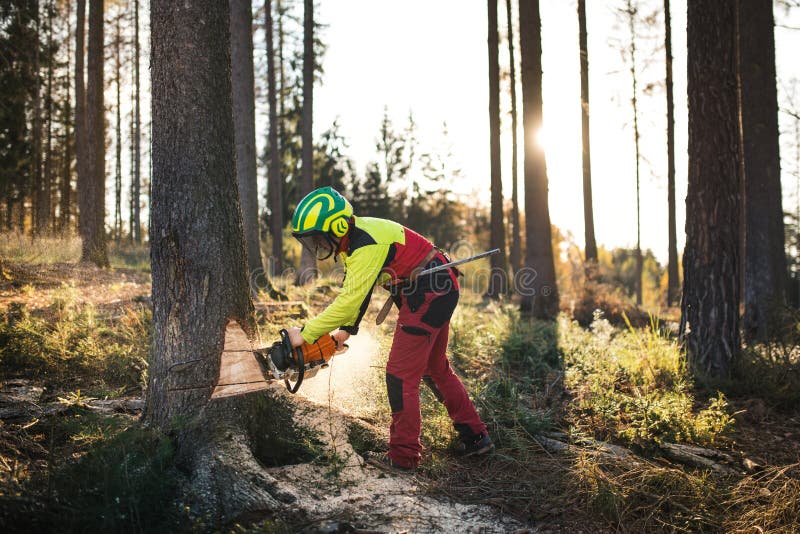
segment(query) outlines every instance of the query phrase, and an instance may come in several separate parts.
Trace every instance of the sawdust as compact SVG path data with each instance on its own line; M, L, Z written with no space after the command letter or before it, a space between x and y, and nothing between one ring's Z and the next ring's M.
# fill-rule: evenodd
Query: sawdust
M424 494L426 485L419 483L411 474L387 475L373 467L362 467L352 462L337 480L327 477L325 467L305 464L269 469L268 473L278 480L279 488L289 491L298 498L290 507L308 515L312 523L334 520L350 523L357 528L385 532L446 532L481 533L526 531L525 526L487 506L462 504Z
M303 383L299 393L312 402L344 411L358 417L367 415L376 407L377 401L371 397L371 383L377 374L383 375L383 367L379 359L379 346L376 336L369 330L363 328L357 336L351 336L347 343L350 347L345 353L334 356L328 368L321 369L316 376Z
M277 480L279 488L296 496L297 500L289 508L309 517L310 525L319 525L326 521L345 522L357 528L383 532L451 532L480 533L528 531L526 526L486 505L463 504L449 499L430 495L427 482L410 474L388 474L365 463L348 441L347 417L357 417L373 412L381 405L374 388L374 379L383 375L378 338L368 327L349 339L350 348L347 353L334 357L329 368L321 371L312 379L304 383L297 397L305 397L305 402L295 398L302 411L303 425L316 431L326 445L329 454L338 458L342 465L334 474L329 466L307 464L292 465L268 469L269 474Z

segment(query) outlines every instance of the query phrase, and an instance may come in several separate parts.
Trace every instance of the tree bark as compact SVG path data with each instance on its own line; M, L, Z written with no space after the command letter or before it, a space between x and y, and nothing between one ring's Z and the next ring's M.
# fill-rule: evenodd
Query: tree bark
M243 218L248 277L254 295L264 284L271 290L263 264L260 247L255 135L255 106L252 25L252 7L251 0L230 0L231 80L233 95L233 115L235 136L236 166L239 199Z
M302 121L302 172L299 190L301 198L313 190L313 89L315 60L313 42L313 0L304 0L304 43L303 66L303 98ZM303 285L308 283L316 277L316 259L307 248L302 248L300 266L296 281L296 285Z
M78 207L78 219L79 233L83 238L84 230L83 211L86 200L87 171L86 122L86 100L84 80L85 62L85 26L86 0L77 0L76 15L76 39L75 62L75 123L74 121Z
M509 62L509 74L511 106L511 136L512 158L511 168L512 176L512 202L511 225L510 261L514 274L521 269L521 239L518 190L518 153L517 134L518 124L516 78L516 67L514 37L512 18L512 0L506 0L506 4Z
M637 10L631 0L627 0L625 13L627 17L628 26L630 34L630 45L628 49L632 87L632 96L631 101L633 113L634 143L636 163L635 168L636 192L636 247L635 251L636 267L635 294L637 306L642 304L642 283L643 261L641 247L641 218L640 195L640 137L638 117L638 78L636 65L636 29L635 25Z
M244 515L277 508L273 481L253 456L270 418L266 392L211 399L212 386L218 379L227 323L233 319L251 336L254 332L254 310L249 295L241 211L237 189L231 86L230 70L229 3L216 0L181 2L154 0L151 9L152 44L153 160L151 253L153 280L152 294L154 330L144 421L163 429L173 429L174 420L184 423L176 431L179 460L190 477L194 495L202 501L200 511L209 514L215 525Z
M116 108L115 176L115 199L114 224L113 235L116 242L120 242L122 234L121 198L122 194L122 165L121 167L122 155L121 92L121 56L120 52L121 44L121 29L120 24L121 14L117 13L115 29L115 41L114 45L115 63Z
M35 45L33 63L33 75L34 79L33 96L33 152L32 159L34 182L33 186L31 234L35 236L41 234L46 226L46 213L44 209L44 188L42 146L42 119L40 61L41 39L41 28L40 5L39 1L35 0L31 6L34 12L35 32Z
M583 196L584 209L585 243L585 263L597 262L597 248L595 236L593 216L593 204L591 174L591 160L590 143L589 72L587 34L586 11L585 0L578 0L579 38L580 60L581 93L582 141Z
M744 152L745 270L743 333L747 341L766 340L770 334L770 323L775 313L785 302L786 270L780 168L777 91L776 86L774 26L771 0L738 0L740 25L739 34L741 97L740 101Z
M39 217L40 233L50 233L54 230L53 226L54 222L51 199L53 176L53 152L52 148L53 122L53 63L54 59L53 44L53 19L52 12L54 8L53 0L47 2L47 22L48 26L47 47L47 82L45 99L47 128L46 132L44 174L43 180L41 210Z
M488 27L489 105L489 127L491 172L490 247L500 249L500 253L491 256L490 261L491 269L486 296L496 299L507 292L507 267L501 172L500 136L500 112L499 51L497 0L488 0Z
M103 0L90 0L89 7L88 73L86 95L86 175L80 193L82 252L81 260L94 263L100 267L109 267L106 246L105 221L105 139L103 64L104 60L103 17Z
M175 416L196 416L208 400L210 391L206 389L175 393L167 391L178 381L202 384L214 383L218 375L224 332L228 319L236 320L249 333L253 333L253 306L249 296L241 214L235 176L234 130L230 76L219 74L230 72L229 22L228 3L212 0L178 3L167 0L154 0L151 6L153 123L153 172L151 229L152 299L154 309L153 360L150 367L145 419L165 428ZM168 366L197 358L202 360L189 371L168 375Z
M67 75L64 82L66 95L64 109L65 144L64 151L64 166L60 190L59 225L59 231L63 237L69 234L71 203L72 159L73 133L72 122L70 71L72 53L71 48L71 2L66 2L66 8L67 36L66 40L67 48Z
M678 302L680 289L677 244L676 209L675 178L675 148L673 78L672 67L673 58L672 53L672 36L670 0L664 0L665 32L666 91L667 119L667 141L668 163L667 182L668 204L668 274L667 305L672 305Z
M134 0L134 124L134 135L132 143L134 152L133 163L133 180L132 217L133 221L132 230L132 239L134 243L142 243L141 226L141 99L140 60L139 13L139 0Z
M270 214L270 224L272 248L270 262L273 276L283 272L283 184L278 135L278 124L277 93L275 71L275 56L273 32L274 26L272 14L272 0L266 0L264 5L265 13L265 26L266 40L269 119L268 144L269 148L268 179L268 190Z
M686 207L686 230L687 240L683 258L684 284L682 304L682 321L689 368L696 376L716 379L727 377L740 346L738 302L739 286L740 161L738 112L736 41L736 6L734 2L719 2L711 0L695 0L688 3L687 24L688 63L689 167Z
M534 318L555 319L559 309L559 299L556 283L548 200L548 182L544 149L534 141L543 121L542 104L541 23L538 0L520 0L519 9L520 27L521 74L525 155L524 164L526 228L526 254L525 267L515 275L515 285L521 295L521 312Z

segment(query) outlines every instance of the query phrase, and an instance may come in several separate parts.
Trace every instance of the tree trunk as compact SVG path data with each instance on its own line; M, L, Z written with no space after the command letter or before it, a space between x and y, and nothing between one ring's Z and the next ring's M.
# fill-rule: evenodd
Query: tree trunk
M273 275L277 275L283 272L283 180L281 170L280 152L278 144L278 122L277 93L275 71L275 56L273 32L272 0L266 0L264 5L265 13L265 24L266 40L269 119L268 144L269 148L268 179L268 186L271 238L272 248L270 262Z
M73 133L72 126L72 116L70 86L70 79L69 75L71 62L71 47L70 43L71 33L71 2L66 2L67 40L67 75L65 78L65 86L66 96L64 110L65 143L64 154L64 165L60 191L59 228L61 235L65 236L69 234L69 229L71 205L72 154Z
M121 56L120 52L121 42L121 29L120 24L121 14L117 12L115 41L114 47L115 59L116 112L115 175L115 200L114 223L113 235L116 242L120 242L122 235L121 201L122 191L122 169L121 165L122 155L121 92Z
M543 124L542 105L541 23L538 0L521 0L519 5L520 29L521 74L525 157L524 161L526 232L526 257L525 266L515 277L515 284L521 295L521 312L534 318L555 319L559 309L559 300L556 282L548 201L548 182L544 149L533 140Z
M517 130L518 126L516 80L516 69L514 35L512 19L512 0L506 0L506 5L508 42L511 109L511 136L512 158L511 170L512 174L512 202L511 225L510 263L514 273L518 272L521 267L521 239L518 190L518 157Z
M44 209L44 186L42 152L42 132L43 128L42 120L40 61L41 39L40 2L36 0L31 4L34 11L35 33L36 33L33 66L34 85L33 90L33 154L32 160L34 181L32 199L32 218L31 231L32 235L40 235L46 227L46 213Z
M740 163L738 111L736 44L736 6L734 2L720 2L709 0L696 0L688 3L687 24L688 63L689 167L686 207L686 229L687 239L683 261L684 283L682 309L688 364L690 369L697 377L726 378L739 349L739 279Z
M260 288L274 293L264 268L260 248L255 136L255 107L251 0L230 0L231 78L233 97L233 114L235 137L236 161L236 169L239 197L243 220L249 283L254 296Z
M53 63L54 59L53 46L53 19L52 12L54 8L53 1L51 0L47 4L48 35L47 40L47 76L46 99L46 117L47 125L45 145L45 160L40 221L40 231L44 233L52 233L54 221L51 198L52 194L53 170L53 152L52 148L53 122Z
M740 49L741 114L744 152L745 262L745 273L743 331L746 341L765 340L770 336L770 320L785 302L786 272L780 167L777 92L776 86L774 24L771 0L738 0L740 25L739 29Z
M84 229L84 218L83 214L84 206L87 202L86 195L87 170L86 125L86 100L84 80L85 36L85 17L86 5L85 0L77 0L76 25L75 77L75 97L76 101L75 112L75 140L78 210L79 233L83 237Z
M132 241L137 244L142 242L141 229L141 133L140 58L139 15L139 0L134 0L134 116L133 157L132 209Z
M632 96L631 100L633 113L634 140L636 163L635 168L636 190L636 233L637 237L635 254L636 260L636 274L635 287L636 305L642 305L642 281L643 261L641 247L641 220L640 197L640 137L638 119L638 81L636 65L636 32L635 21L637 10L633 5L632 0L627 0L626 11L630 36L629 58L632 87Z
M667 138L668 166L667 181L668 203L668 276L667 305L673 305L679 301L680 284L679 275L677 245L676 210L675 181L675 150L674 117L673 81L672 68L672 37L670 0L664 0L665 32L666 87L667 111Z
M299 190L301 198L313 190L313 92L314 70L315 61L313 43L313 0L304 0L304 43L303 66L303 98L302 121L302 172ZM296 285L303 285L308 283L316 277L316 259L309 250L303 247L301 257L300 266L296 281Z
M585 239L585 263L597 262L597 248L595 236L593 216L593 204L591 174L589 95L589 74L586 13L585 6L585 0L578 0L579 38L580 60L581 94L582 140L583 188Z
M106 246L105 221L105 136L103 64L104 60L103 19L103 0L89 0L88 73L86 95L86 173L83 187L79 188L80 214L82 245L82 261L92 262L101 267L109 267Z
M490 243L491 248L500 248L500 253L491 256L490 263L491 269L486 296L490 298L498 298L507 292L507 269L501 171L500 136L500 105L498 20L497 13L497 0L488 0L488 24L489 88L489 124L491 179L491 220Z
M177 419L183 423L176 433L179 460L191 479L189 486L215 525L250 513L262 513L278 506L271 493L274 482L259 466L253 453L254 443L269 424L264 392L211 399L212 386L218 379L226 328L229 320L237 321L248 334L254 334L254 310L249 295L241 211L237 192L233 118L230 73L229 3L216 0L177 1L153 0L151 10L152 43L153 159L151 254L153 283L153 343L148 386L143 417L146 422L167 431Z

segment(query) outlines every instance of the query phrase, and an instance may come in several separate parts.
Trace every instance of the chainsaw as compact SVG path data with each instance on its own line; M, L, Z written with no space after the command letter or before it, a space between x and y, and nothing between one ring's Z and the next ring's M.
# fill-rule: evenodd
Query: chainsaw
M269 349L254 351L261 364L266 366L274 378L278 380L283 379L288 390L293 394L298 391L304 379L311 378L317 374L320 369L328 367L329 362L334 355L342 354L348 350L349 346L345 343L340 349L331 334L325 334L312 344L304 342L301 346L293 348L290 342L287 330L283 329L280 332L281 339L273 344Z
M346 343L339 346L330 334L325 334L313 343L304 343L298 347L292 347L287 330L283 329L280 332L281 339L266 349L257 349L248 351L255 355L260 371L261 378L257 380L249 380L214 384L206 386L191 386L170 388L169 391L183 391L196 389L247 385L267 382L273 380L283 380L290 393L295 394L299 389L303 381L316 375L320 369L328 367L332 356L346 352L350 348ZM168 368L168 372L179 371L189 365L205 361L201 359L195 359L174 364ZM243 352L237 350L225 352Z

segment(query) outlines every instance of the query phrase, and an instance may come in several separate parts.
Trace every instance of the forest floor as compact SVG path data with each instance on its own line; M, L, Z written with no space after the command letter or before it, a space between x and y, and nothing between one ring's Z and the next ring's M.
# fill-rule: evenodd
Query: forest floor
M224 532L359 532L508 532L526 529L537 532L685 531L791 532L800 525L800 412L788 380L783 391L762 391L755 376L748 387L702 388L688 380L676 341L657 324L642 329L612 324L601 316L584 329L563 314L555 324L520 320L513 303L484 302L479 296L465 293L452 322L450 357L488 425L498 450L492 456L463 460L449 451L456 438L445 409L422 387L424 462L416 474L387 475L363 464L360 454L384 447L390 418L382 374L394 325L392 316L381 327L372 324L382 296L377 296L349 350L303 386L291 402L307 433L282 441L287 455L264 467L295 500L280 516L242 519L238 524L212 527ZM59 257L52 261L13 257L4 261L0 284L0 527L5 531L53 530L188 531L213 526L177 504L182 479L173 466L170 439L143 428L138 422L151 325L149 276L141 256L127 252L110 271L96 270ZM271 307L258 318L261 338L271 342L281 326L298 323L336 296L336 283L323 279L314 287L300 290L277 280L297 305ZM771 375L799 375L794 345L769 347ZM273 394L289 398L275 383Z

